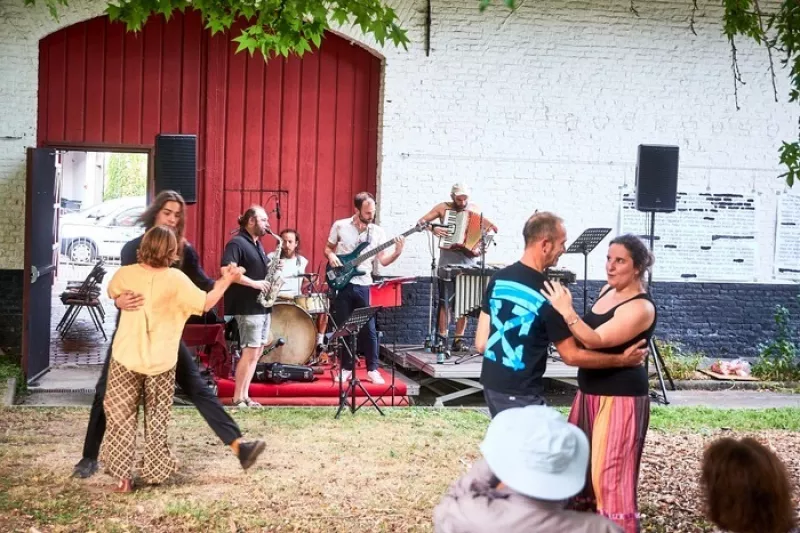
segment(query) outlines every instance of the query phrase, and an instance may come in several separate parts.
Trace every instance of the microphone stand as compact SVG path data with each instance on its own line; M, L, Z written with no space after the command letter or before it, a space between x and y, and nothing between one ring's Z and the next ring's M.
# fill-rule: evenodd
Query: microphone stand
M431 254L431 264L429 292L429 318L428 322L429 330L424 342L424 348L426 351L430 351L435 343L434 342L434 302L434 285L437 280L437 265L434 240L435 236L432 228L429 243L429 247ZM438 305L436 315L438 317Z

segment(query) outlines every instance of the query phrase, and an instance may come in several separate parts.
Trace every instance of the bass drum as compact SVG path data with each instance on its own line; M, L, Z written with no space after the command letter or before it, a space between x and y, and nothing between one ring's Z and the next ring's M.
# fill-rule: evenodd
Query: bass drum
M276 338L283 338L286 344L277 348L266 355L262 355L258 362L277 362L288 364L302 365L309 361L315 349L316 335L316 326L314 321L308 313L293 303L276 301L272 309L269 340L271 344Z

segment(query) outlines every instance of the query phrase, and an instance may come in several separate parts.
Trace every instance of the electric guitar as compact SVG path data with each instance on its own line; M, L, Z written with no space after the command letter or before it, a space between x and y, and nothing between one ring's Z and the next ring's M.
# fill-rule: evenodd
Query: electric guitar
M326 268L326 277L328 285L331 289L338 291L342 289L349 283L352 278L367 273L357 269L358 265L376 255L382 251L395 244L394 239L388 241L365 253L360 253L371 244L367 242L360 243L352 252L338 256L342 264L342 267L332 267L329 263ZM402 237L406 237L414 233L422 231L428 226L428 223L420 223L402 234Z

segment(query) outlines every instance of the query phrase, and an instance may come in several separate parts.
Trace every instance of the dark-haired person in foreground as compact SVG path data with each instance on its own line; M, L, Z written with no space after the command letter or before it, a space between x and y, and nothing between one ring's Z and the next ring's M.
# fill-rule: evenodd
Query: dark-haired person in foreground
M627 533L639 532L640 524L637 502L638 477L650 412L649 386L646 369L641 365L622 368L594 368L578 365L578 392L573 402L569 421L583 429L590 441L592 452L586 486L574 501L573 507L579 510L592 510L615 521ZM656 307L646 290L645 277L654 260L645 244L635 235L622 235L612 240L608 248L606 265L607 283L586 315L582 318L574 311L570 291L559 284L546 283L545 295L567 324L573 336L586 348L611 356L642 342L649 343L656 326Z
M800 533L800 529L793 499L792 482L785 466L775 453L764 445L751 438L736 440L732 438L722 438L710 443L703 456L700 483L705 514L719 529L733 533Z
M245 441L239 428L201 377L191 351L182 341L179 346L175 377L177 383L199 411L211 428L224 443L231 447L244 469L249 468L265 448L265 444L262 440ZM198 254L184 237L185 219L185 203L181 195L174 191L161 191L138 220L147 229L163 225L173 228L177 238L179 263L173 266L183 271L198 288L209 292L215 284L200 267ZM106 428L106 418L103 406L106 390L111 352L110 347L97 385L84 443L82 458L75 466L73 476L87 479L98 470L98 456ZM126 243L121 252L121 266L137 264L137 253L142 240L141 236ZM143 305L144 299L141 294L124 293L114 302L120 310L135 310Z

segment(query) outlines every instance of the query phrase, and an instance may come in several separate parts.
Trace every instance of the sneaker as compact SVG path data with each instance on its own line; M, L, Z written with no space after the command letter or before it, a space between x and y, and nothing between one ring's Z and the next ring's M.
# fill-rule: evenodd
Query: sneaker
M341 376L338 372L334 374L334 382L339 382L341 377L342 382L345 382L349 380L352 374L352 371L348 370L342 370L341 372Z
M250 407L259 407L262 405L261 404L253 400L248 397L243 400L249 408Z
M367 371L367 379L375 384L386 384L384 379L378 370Z
M72 477L78 477L83 479L91 477L98 469L98 465L97 460L92 459L84 457L75 465L73 472Z
M254 441L250 441L240 442L239 447L239 453L238 457L241 465L244 470L248 469L249 467L253 465L259 456L265 449L265 442L260 440L256 440Z
M245 400L244 399L238 400L233 399L231 405L232 407L241 408L248 408L249 406Z
M460 338L456 338L453 342L451 348L451 350L455 352L459 352L466 351L467 348L465 342Z

